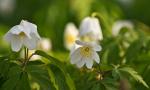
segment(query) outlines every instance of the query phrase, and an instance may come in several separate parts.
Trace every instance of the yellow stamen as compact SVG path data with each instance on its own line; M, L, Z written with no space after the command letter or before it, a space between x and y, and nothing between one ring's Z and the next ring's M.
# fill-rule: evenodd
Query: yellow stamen
M91 47L86 46L82 46L84 47L81 47L80 52L81 55L85 57L91 57L92 53L92 51Z
M19 36L22 37L26 36L25 35L25 33L24 32L20 32Z

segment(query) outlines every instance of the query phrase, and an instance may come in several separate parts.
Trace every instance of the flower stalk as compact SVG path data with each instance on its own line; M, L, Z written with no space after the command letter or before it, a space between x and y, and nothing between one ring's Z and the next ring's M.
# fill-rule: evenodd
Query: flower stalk
M32 56L36 54L34 53L29 56L28 57L29 51L29 49L25 47L24 50L25 54L24 57L25 55L24 60L22 66L23 67L23 71L24 71L27 64L32 57Z

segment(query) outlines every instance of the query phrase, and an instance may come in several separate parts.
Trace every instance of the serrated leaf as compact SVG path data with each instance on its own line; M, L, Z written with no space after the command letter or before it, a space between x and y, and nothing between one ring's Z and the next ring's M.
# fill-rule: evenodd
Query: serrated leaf
M135 80L141 83L146 87L149 88L149 87L145 81L143 79L133 68L127 67L122 67L124 68L120 68L119 70L127 73L132 76Z

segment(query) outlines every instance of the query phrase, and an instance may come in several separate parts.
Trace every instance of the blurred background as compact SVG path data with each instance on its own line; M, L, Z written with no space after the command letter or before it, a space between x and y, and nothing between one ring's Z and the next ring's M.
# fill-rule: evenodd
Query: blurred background
M22 19L27 20L34 23L38 26L38 30L41 36L50 38L52 41L53 46L53 50L64 50L63 41L63 34L65 27L65 25L69 22L74 22L77 26L78 27L81 21L85 16L89 16L93 12L97 12L101 14L105 20L109 24L108 27L112 27L113 23L117 20L124 19L138 21L148 26L150 25L150 11L149 7L150 1L148 0L112 0L108 1L104 0L64 0L36 0L0 0L0 37L1 37L13 26L19 24Z
M64 33L67 23L72 22L79 28L81 22L84 17L89 16L94 12L99 13L99 19L103 34L104 39L101 43L105 50L101 53L102 57L103 63L118 63L114 60L122 58L124 56L120 56L120 53L129 53L124 55L126 55L127 63L134 67L138 66L136 70L145 77L144 78L150 86L150 77L148 80L146 76L150 74L150 69L148 69L150 61L149 62L150 57L149 50L150 41L143 37L149 37L150 33L150 0L94 0L0 0L0 52L0 56L6 54L11 51L9 46L3 39L4 34L13 26L19 24L22 19L33 23L38 26L38 31L41 37L49 38L51 42L51 54L56 57L63 60L68 62L69 51L64 46ZM120 40L128 39L127 47L123 50L119 48L118 43L114 44L114 46L109 46L112 42L116 42L120 36L122 36L124 32L120 33L119 36L114 38L112 34L112 30L113 26L116 22L121 20L125 20L130 21L134 24L134 32L131 32L132 35L127 37L125 36ZM81 82L80 84L76 84L78 90L91 90L89 89L82 89L84 85L88 85L88 83ZM107 47L110 51L106 53L108 54L107 58L105 54ZM137 90L147 90L141 86L139 86L143 89L134 89ZM81 79L77 78L79 79L75 79L75 83ZM107 62L106 58L107 59L113 59ZM142 74L145 70L148 70L143 74ZM71 75L72 77L76 77L75 75ZM81 74L81 78L85 79ZM72 73L71 70L70 68L70 73ZM133 84L136 86L137 84ZM142 55L139 57L137 56Z

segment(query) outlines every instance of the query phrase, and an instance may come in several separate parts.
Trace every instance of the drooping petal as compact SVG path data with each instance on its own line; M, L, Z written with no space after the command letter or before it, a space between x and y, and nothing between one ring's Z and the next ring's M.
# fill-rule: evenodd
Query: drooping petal
M77 49L82 46L75 44L74 44L71 49L70 51L70 55Z
M19 35L23 30L23 29L20 25L16 25L12 27L8 33L15 34L15 35Z
M71 64L74 64L80 61L82 57L81 58L80 52L80 48L76 49L71 55Z
M94 51L101 51L102 49L103 48L99 45L95 43L91 43L92 48L93 46Z
M80 40L76 40L75 43L82 46L88 45L88 43L86 42L81 42Z
M27 33L29 34L34 33L40 40L40 37L37 31L37 26L34 24L24 20L22 20L20 24L20 25L24 27L25 31L24 29L25 33Z
M81 22L79 35L80 37L85 36L92 39L93 40L102 40L103 38L102 32L99 21L97 18L93 17L87 17L85 18L84 18L82 22Z
M87 68L91 69L93 65L93 61L92 58L86 58L86 64Z
M21 49L22 45L22 43L21 39L17 36L13 36L13 38L11 40L11 47L13 51L17 52Z
M87 18L84 18L80 25L79 34L79 36L82 36L90 32L91 30L90 31L91 18L89 17L85 17Z
M24 38L23 43L28 49L32 50L36 48L37 48L38 43L39 39L40 38L36 38L38 37L34 34L31 34L31 38L26 37Z
M92 17L91 20L91 29L92 31L90 32L93 32L93 35L96 39L103 40L102 30L101 29L100 24L98 19L94 17Z
M84 58L80 58L82 59L76 64L78 68L84 67L82 66L86 63L85 62Z
M5 34L4 39L5 40L10 43L12 38L13 38L13 35L9 32Z
M27 20L22 20L20 24L21 27L23 27L23 32L29 37L27 38L31 38L30 34L33 32L35 32L36 28L37 29L36 25L33 24L32 26L32 23L25 21Z
M95 52L93 52L93 60L94 60L98 63L100 63L100 59L98 54Z

